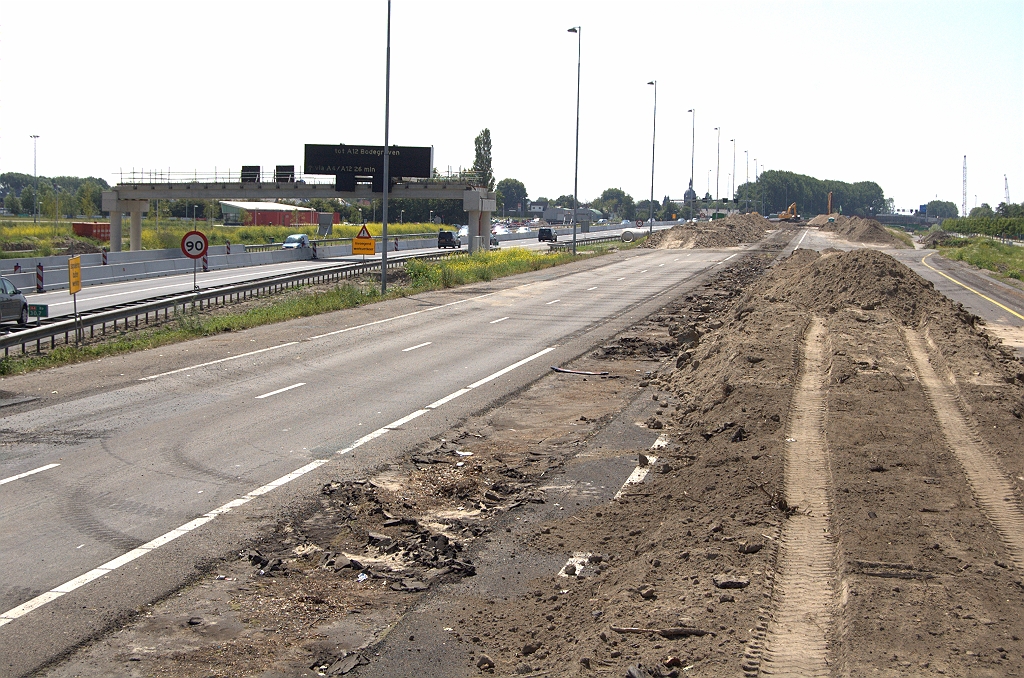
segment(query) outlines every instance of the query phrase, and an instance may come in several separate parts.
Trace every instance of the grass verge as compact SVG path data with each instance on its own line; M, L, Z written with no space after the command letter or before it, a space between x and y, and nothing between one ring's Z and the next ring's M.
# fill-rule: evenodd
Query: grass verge
M958 239L945 240L939 248L940 253L948 259L963 261L1006 277L1024 281L1024 247L1003 244L988 238L980 238Z
M885 229L909 248L914 248L914 244L912 239L906 232L901 229L886 226Z
M341 310L418 293L539 270L574 261L573 255L563 253L545 254L516 249L482 253L441 262L410 261L406 264L405 283L392 285L386 295L382 295L372 275L363 283L303 288L268 301L256 302L253 307L240 311L223 309L179 315L160 325L120 331L81 346L60 346L44 354L13 354L0 360L0 375L12 375L153 348L198 338Z

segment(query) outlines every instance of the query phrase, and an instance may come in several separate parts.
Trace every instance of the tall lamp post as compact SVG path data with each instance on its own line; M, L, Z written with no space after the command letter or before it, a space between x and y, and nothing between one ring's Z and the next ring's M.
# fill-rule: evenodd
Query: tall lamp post
M735 184L736 178L736 148L735 139L732 139L733 144L734 148L734 152L732 178L732 185L731 198L735 198L736 192L736 188Z
M653 112L652 135L652 174L651 183L649 234L653 235L654 207L654 187L655 165L656 118L657 86L656 80L652 80L646 84L654 86L654 103Z
M573 208L572 221L573 231L572 252L576 255L577 235L578 186L578 162L579 140L580 85L581 63L581 25L568 29L568 32L576 34L578 41L577 87L576 125L575 146L574 177Z
M382 242L381 289L382 295L386 293L387 277L387 251L388 229L388 197L390 185L389 170L389 107L390 85L390 39L391 17L391 0L388 0L388 12L387 27L385 113L383 180L382 215Z
M716 189L715 200L718 201L719 199L719 190L720 168L720 127L714 128L717 133L717 153L716 176Z
M40 135L30 135L33 140L33 165L35 181L35 188L33 218L34 223L36 223L38 218L39 190L39 185L37 169L37 140Z
M745 184L749 184L749 151L745 150L746 163ZM749 186L747 186L747 196L749 196ZM747 197L746 202L749 207L749 197Z
M695 108L688 110L692 115L691 163L691 169L690 188L693 190L695 176L694 171L695 145ZM690 218L693 218L693 211L695 207L694 203L695 197L695 190L691 199L691 207Z

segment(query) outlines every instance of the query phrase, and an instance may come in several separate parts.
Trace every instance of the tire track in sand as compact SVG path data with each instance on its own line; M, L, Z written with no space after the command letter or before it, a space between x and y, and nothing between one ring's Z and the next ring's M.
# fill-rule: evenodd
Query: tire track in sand
M770 619L768 623L760 671L763 675L808 677L829 675L827 656L827 638L834 608L833 583L835 548L830 536L830 509L828 493L828 454L824 434L825 402L824 327L819 318L813 317L809 325L803 342L801 376L794 393L788 427L785 467L786 502L798 509L785 523L782 528Z
M927 346L920 334L909 328L903 328L905 340L916 367L918 378L948 446L964 470L976 501L1007 547L1008 556L1018 568L1024 567L1024 512L1015 497L1007 474L1000 468L995 455L985 442L980 438L956 387L945 382L933 367Z

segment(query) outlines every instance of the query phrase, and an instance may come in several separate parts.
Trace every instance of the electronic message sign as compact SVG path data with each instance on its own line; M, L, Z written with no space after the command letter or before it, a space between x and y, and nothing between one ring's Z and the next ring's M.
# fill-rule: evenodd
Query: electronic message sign
M336 175L338 190L354 190L357 177L371 179L375 192L383 189L384 146L305 144L304 174ZM413 147L391 146L389 154L389 177L430 178L433 167L433 147Z

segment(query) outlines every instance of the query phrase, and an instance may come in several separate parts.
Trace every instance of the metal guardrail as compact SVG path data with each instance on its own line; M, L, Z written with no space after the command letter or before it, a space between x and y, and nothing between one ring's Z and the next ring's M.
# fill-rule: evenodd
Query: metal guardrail
M126 330L134 317L134 327L140 327L140 320L149 325L150 319L159 320L161 312L165 321L187 308L208 308L215 305L221 305L308 284L316 284L349 278L380 269L381 260L369 262L347 264L270 277L151 300L135 304L108 308L82 314L77 318L70 318L10 333L0 338L5 357L10 355L10 350L20 345L22 354L28 352L27 346L35 343L35 353L41 353L44 347L52 350L58 346L62 336L64 346L74 342L79 335L84 338L86 331L90 338L95 337L97 328L102 336L109 328L116 333L122 320ZM438 260L463 255L464 251L392 256L388 258L388 269L402 267L407 260Z
M283 243L268 243L266 244L243 245L246 252L254 252L273 251L281 249ZM390 241L397 237L399 240L416 239L428 239L437 237L437 232L429 232L427 233L399 234L389 234L388 239ZM310 239L311 247L314 242L319 246L344 243L350 243L355 237L346 237L342 238ZM375 242L380 243L383 238L379 235L372 236Z
M581 246L616 241L621 241L621 235L611 235L584 239L580 238L577 239L577 248ZM568 249L572 249L572 240L567 240L562 242L549 243L549 249L552 251Z

